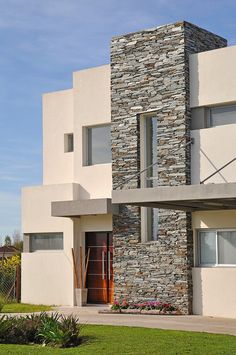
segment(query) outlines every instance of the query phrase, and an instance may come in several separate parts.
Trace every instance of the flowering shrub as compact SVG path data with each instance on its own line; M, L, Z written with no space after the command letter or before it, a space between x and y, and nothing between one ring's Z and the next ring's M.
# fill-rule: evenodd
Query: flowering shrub
M13 255L12 257L6 258L4 260L2 264L0 264L1 269L6 273L14 273L17 266L21 264L21 260L20 255Z
M144 310L158 310L164 312L162 313L177 311L177 308L171 304L169 303L164 303L157 301L149 301L138 303L129 303L125 300L119 300L121 301L115 300L111 308L113 310L131 309Z
M112 309L116 310L121 309L126 309L130 308L130 304L125 300L123 300L117 301L115 300L112 306Z
M14 255L11 257L5 258L0 261L0 307L3 301L6 303L7 300L14 299L16 295L15 294L15 288L14 286L16 282L16 272L21 263L21 260L20 255Z

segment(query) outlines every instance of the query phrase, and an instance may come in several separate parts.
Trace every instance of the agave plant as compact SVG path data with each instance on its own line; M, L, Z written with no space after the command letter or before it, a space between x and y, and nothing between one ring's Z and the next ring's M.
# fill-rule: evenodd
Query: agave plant
M24 344L35 343L59 347L67 347L78 346L80 343L80 331L79 318L72 316L62 316L57 313L50 314L44 313L40 313L42 314L17 317L13 317L4 315L0 316L0 343Z
M80 340L79 336L80 330L78 323L78 318L71 315L67 317L57 314L59 313L54 313L50 315L44 313L42 317L42 321L38 332L38 336L45 345L48 345L62 347L67 347L76 346L79 344Z

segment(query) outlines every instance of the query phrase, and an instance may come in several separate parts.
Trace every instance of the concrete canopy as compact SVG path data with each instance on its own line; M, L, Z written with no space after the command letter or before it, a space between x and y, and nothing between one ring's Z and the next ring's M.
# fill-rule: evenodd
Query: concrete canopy
M79 200L63 201L56 201L51 203L51 215L55 217L76 217L92 215L115 214L117 209L116 206L112 206L111 199L107 198L102 198L98 199Z
M193 185L163 186L151 188L146 188L122 190L112 190L112 204L122 204L133 205L143 207L147 207L167 209L180 210L192 212L197 211L232 209L236 209L236 183L225 183L221 184Z

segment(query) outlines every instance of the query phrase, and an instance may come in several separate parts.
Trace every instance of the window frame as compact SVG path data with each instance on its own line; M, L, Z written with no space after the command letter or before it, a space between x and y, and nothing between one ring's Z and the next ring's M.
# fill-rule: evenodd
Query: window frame
M147 119L150 119L154 117L157 119L157 111L152 111L148 112L144 112L138 115L137 119L139 120L140 142L140 172L147 168L148 160L148 154L151 147L147 147L147 139L148 135L147 128ZM153 237L155 230L151 224L153 224L153 218L154 210L156 210L158 220L158 209L143 207L141 207L141 243L156 243L158 240L158 225L156 230L157 234L155 240ZM140 175L140 188L152 188L155 186L154 179L147 180L148 176L147 170ZM150 237L151 234L152 240Z
M236 261L235 264L223 264L219 263L219 243L218 232L236 232L236 227L234 228L202 228L196 229L195 244L195 266L198 267L206 268L229 267L236 267ZM215 264L209 263L201 263L201 255L200 248L201 250L200 239L200 233L203 232L211 232L215 232L215 236L216 250L215 248L216 256L216 262Z
M84 126L82 127L82 131L83 145L82 143L83 149L83 166L87 166L87 167L99 165L110 164L112 163L112 158L110 162L102 163L94 163L96 164L90 163L91 159L90 156L91 154L89 146L89 139L90 141L89 134L89 130L95 128L110 127L111 130L111 122L108 123L99 124ZM111 149L111 145L110 143L110 147ZM111 139L110 142L111 144Z

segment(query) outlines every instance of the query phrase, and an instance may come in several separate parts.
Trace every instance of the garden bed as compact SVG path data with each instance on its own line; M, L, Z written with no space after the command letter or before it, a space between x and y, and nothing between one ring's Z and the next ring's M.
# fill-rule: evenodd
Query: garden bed
M108 314L122 314L155 315L181 315L182 313L178 308L169 303L165 303L158 301L147 301L139 303L128 302L125 300L121 300L119 301L115 300L113 304L109 310L100 310L99 313Z
M125 314L150 315L182 315L182 314L179 310L175 311L164 311L166 312L159 310L149 310L131 309L121 309L113 310L115 309L111 309L107 310L99 310L98 313L105 314Z

